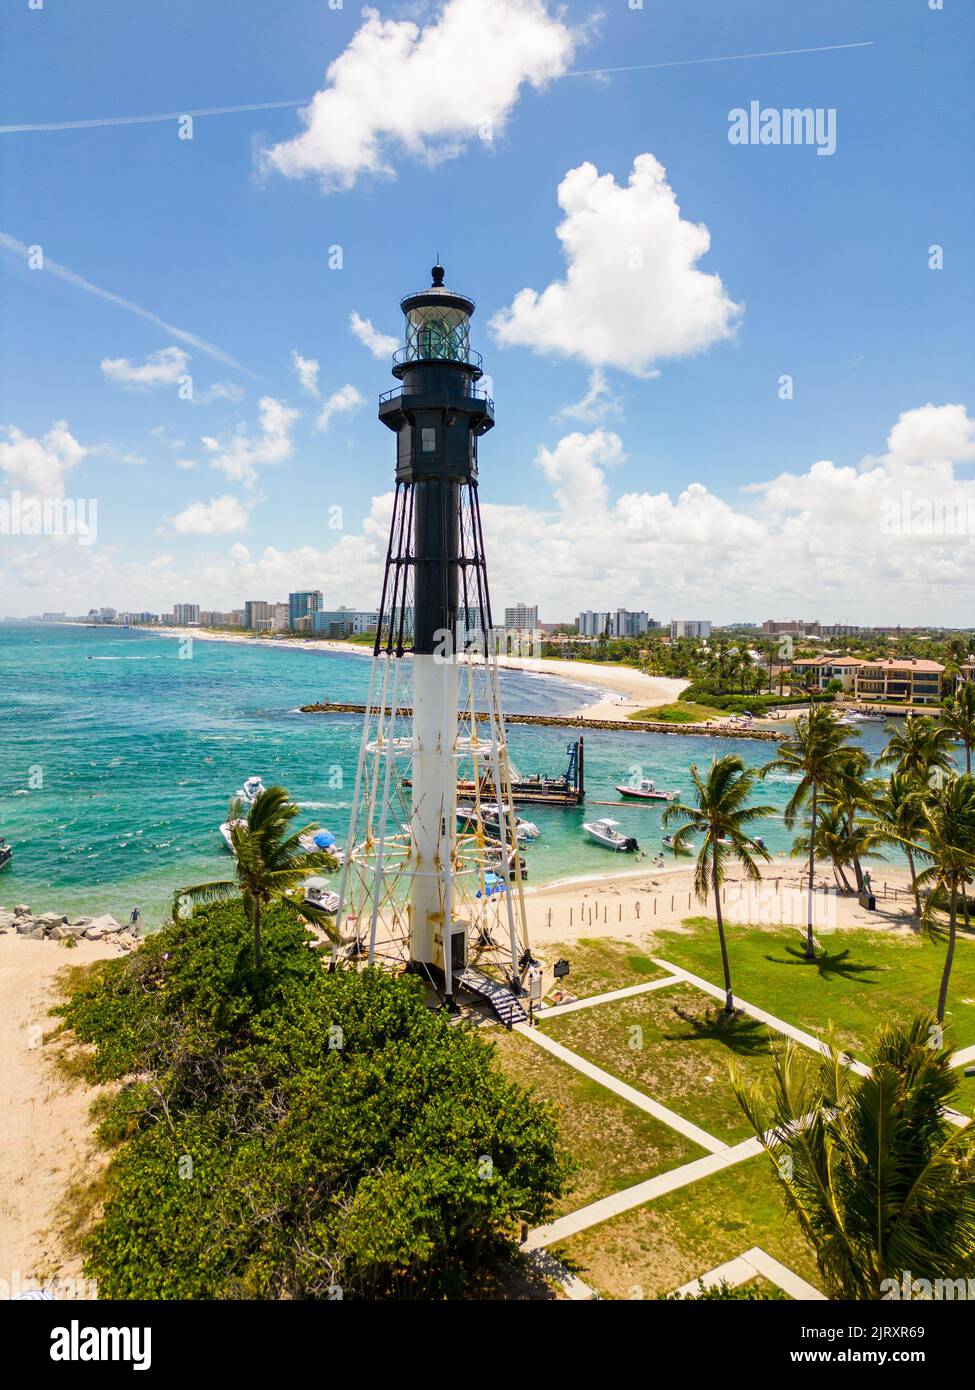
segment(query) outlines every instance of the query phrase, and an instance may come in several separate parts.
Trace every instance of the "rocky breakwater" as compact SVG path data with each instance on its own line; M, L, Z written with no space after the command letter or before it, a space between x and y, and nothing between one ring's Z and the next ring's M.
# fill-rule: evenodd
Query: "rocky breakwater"
M114 942L122 951L131 950L139 944L138 933L119 923L108 913L96 917L84 916L72 918L57 912L34 913L27 904L19 904L10 909L0 907L0 934L15 934L27 940L76 941L80 939Z

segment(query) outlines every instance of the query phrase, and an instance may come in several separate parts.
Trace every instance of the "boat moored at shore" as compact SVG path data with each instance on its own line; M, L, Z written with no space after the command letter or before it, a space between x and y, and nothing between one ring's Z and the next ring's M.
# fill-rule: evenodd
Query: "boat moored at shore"
M640 848L635 837L623 835L617 828L618 822L609 818L602 818L594 822L584 823L584 828L589 838L608 849L619 852L635 852Z

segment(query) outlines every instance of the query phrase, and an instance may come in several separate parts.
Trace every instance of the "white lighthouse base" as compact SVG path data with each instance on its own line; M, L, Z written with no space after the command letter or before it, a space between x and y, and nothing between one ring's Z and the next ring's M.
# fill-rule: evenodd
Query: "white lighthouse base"
M468 969L517 991L529 957L524 891L519 854L513 855L513 876L507 880L501 867L515 843L506 742L494 660L419 656L410 659L383 653L374 659L342 874L337 922L344 941L334 957L364 965L380 964L409 969L423 976L441 998L453 999L459 975ZM458 829L456 784L459 778L503 788L507 808L499 838L487 838L480 827ZM500 868L504 891L494 875ZM477 813L479 797L470 800Z

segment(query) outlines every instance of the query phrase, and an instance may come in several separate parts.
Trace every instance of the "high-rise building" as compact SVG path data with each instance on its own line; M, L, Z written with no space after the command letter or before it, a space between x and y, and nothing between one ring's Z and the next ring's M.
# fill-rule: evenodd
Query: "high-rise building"
M682 638L707 638L711 636L712 624L707 620L672 620L670 627L670 635L672 640Z
M323 604L323 595L321 590L313 591L296 591L289 594L288 603L288 629L297 630L302 627L311 628L312 624L308 621L313 614L321 609Z
M363 635L376 631L378 624L378 612L374 610L356 610L343 606L336 610L326 610L319 608L310 615L311 630L320 635L335 637Z
M527 605L522 602L513 606L505 608L505 628L510 631L535 633L538 629L538 605Z
M273 625L273 605L267 601L253 600L246 600L244 606L244 617L243 626L249 630L269 630Z
M611 629L611 614L607 611L599 611L587 610L580 613L576 624L580 636L589 637L600 637L608 634Z
M644 611L631 611L621 608L613 614L611 635L618 638L636 637L645 634L649 629L651 622L648 614Z
M778 635L803 636L820 636L820 625L818 621L794 620L765 620L762 625L762 633L767 636Z
M199 604L187 603L176 603L173 612L176 625L200 625L200 609Z

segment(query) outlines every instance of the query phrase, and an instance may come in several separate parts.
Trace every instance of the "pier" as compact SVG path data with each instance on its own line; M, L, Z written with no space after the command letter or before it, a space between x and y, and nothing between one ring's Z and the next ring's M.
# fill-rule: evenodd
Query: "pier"
M567 715L505 714L505 723L511 725L528 725L585 730L599 730L725 738L737 738L770 741L779 741L787 737L786 733L767 729L747 729L740 726L693 724L676 724L652 721L596 719ZM367 705L341 702L325 702L302 705L299 711L304 714L347 714L366 715ZM412 718L412 709L403 706L398 713L404 718ZM475 717L480 721L486 721L489 715L478 712Z

